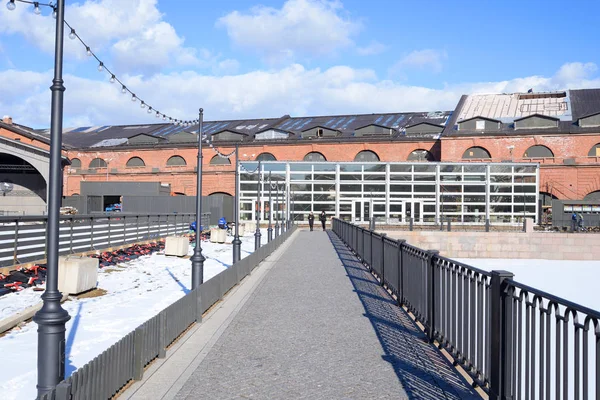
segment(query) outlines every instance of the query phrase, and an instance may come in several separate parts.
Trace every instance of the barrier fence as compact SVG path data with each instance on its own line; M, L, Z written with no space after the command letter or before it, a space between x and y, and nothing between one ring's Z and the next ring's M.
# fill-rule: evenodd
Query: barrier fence
M152 214L138 215L117 213L112 215L75 215L61 216L60 227L60 244L59 254L64 255L101 249L188 232L190 223L195 220L195 214ZM23 216L19 217L0 217L0 267L10 266L40 260L46 258L46 234L47 216ZM202 220L203 226L207 226L210 218L210 213L202 213Z
M429 340L448 351L473 380L474 384L484 389L492 399L600 399L600 313L515 281L512 273L505 271L484 271L439 255L438 251L424 250L410 245L404 240L395 240L369 230L335 218L332 229L340 238L398 299L399 305L404 305L424 327Z
M290 226L284 232L249 255L199 286L166 308L154 317L144 323L57 385L55 389L39 398L42 400L70 400L107 399L112 397L122 389L130 380L141 380L146 366L155 359L166 357L166 349L172 343L194 323L201 322L203 313L218 301L286 240L295 230L296 226Z

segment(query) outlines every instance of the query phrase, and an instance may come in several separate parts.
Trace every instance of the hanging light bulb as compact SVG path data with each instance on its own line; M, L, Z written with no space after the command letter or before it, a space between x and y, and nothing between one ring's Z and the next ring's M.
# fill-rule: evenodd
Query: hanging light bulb
M152 114L152 107L149 107L147 112L150 114L151 112Z
M166 121L167 117L163 114L162 119Z
M157 111L155 116L156 118L160 118L160 113Z
M90 47L88 47L90 46L86 47L86 53L88 56L92 56L92 53Z
M16 7L15 0L10 0L6 5L7 9L13 11L11 10L15 10Z
M113 74L110 79L109 78L110 83L115 83L116 79L115 75Z
M132 94L132 99L131 97L132 102L134 102L138 99L137 98L135 94Z
M145 104L144 101L142 101L140 106L141 106L142 109L145 108Z
M75 29L71 28L71 32L69 34L69 38L73 40L74 39L76 38L76 34Z
M104 70L104 66L103 62L100 62L100 63L98 67L98 71L101 72Z
M173 121L172 117L169 117L169 123L172 123Z
M125 85L123 85L121 91L123 94L127 93L127 89Z
M57 17L57 9L55 8L54 7L52 15L55 20Z
M36 15L40 15L41 14L41 10L39 6L39 2L35 2L33 3L34 5L34 12Z

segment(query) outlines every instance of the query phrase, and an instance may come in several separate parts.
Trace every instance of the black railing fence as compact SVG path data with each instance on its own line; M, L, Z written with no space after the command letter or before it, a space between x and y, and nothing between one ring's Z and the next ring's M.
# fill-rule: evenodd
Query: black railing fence
M356 225L334 218L332 229L397 298L399 305L404 305L424 327L430 341L447 350L473 380L473 384L479 386L493 399L600 399L600 313L515 281L512 273L505 271L484 271L441 256L437 251L425 250L409 245L403 240L395 240Z
M196 214L140 214L115 213L103 215L71 215L61 216L60 225L60 244L59 254L63 255L103 249L148 240L155 240L159 238L188 232L190 223L196 219ZM10 266L45 259L46 255L46 232L47 216L21 216L17 217L0 217L0 267ZM202 213L202 226L208 226L210 218L210 213Z

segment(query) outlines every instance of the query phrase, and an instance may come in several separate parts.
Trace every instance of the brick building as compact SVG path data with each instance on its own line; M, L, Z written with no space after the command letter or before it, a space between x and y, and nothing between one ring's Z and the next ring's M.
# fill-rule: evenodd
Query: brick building
M552 199L600 199L600 88L547 93L479 94L463 96L453 111L300 117L284 116L280 118L204 122L203 131L211 140L214 147L224 154L233 152L235 144L240 146L240 160L318 161L449 162L532 162L540 164L539 191L545 205ZM64 154L72 163L64 169L64 196L81 194L81 181L138 181L170 184L172 195L196 195L195 180L198 126L183 128L168 123L144 125L85 127L64 130ZM234 165L207 146L203 152L203 196L218 193L234 194ZM47 150L48 131L34 131L18 125L1 123L0 136Z

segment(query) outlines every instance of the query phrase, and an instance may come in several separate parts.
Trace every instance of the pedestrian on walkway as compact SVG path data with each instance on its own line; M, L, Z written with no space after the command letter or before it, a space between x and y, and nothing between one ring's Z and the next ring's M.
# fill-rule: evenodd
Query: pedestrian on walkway
M584 226L584 219L581 213L580 212L577 216L577 220L578 230L581 231L585 231Z
M314 216L313 212L310 212L308 217L308 221L310 229L310 231L313 231L314 220Z
M323 231L325 231L326 220L326 216L325 211L322 211L319 217L320 220L322 225Z

